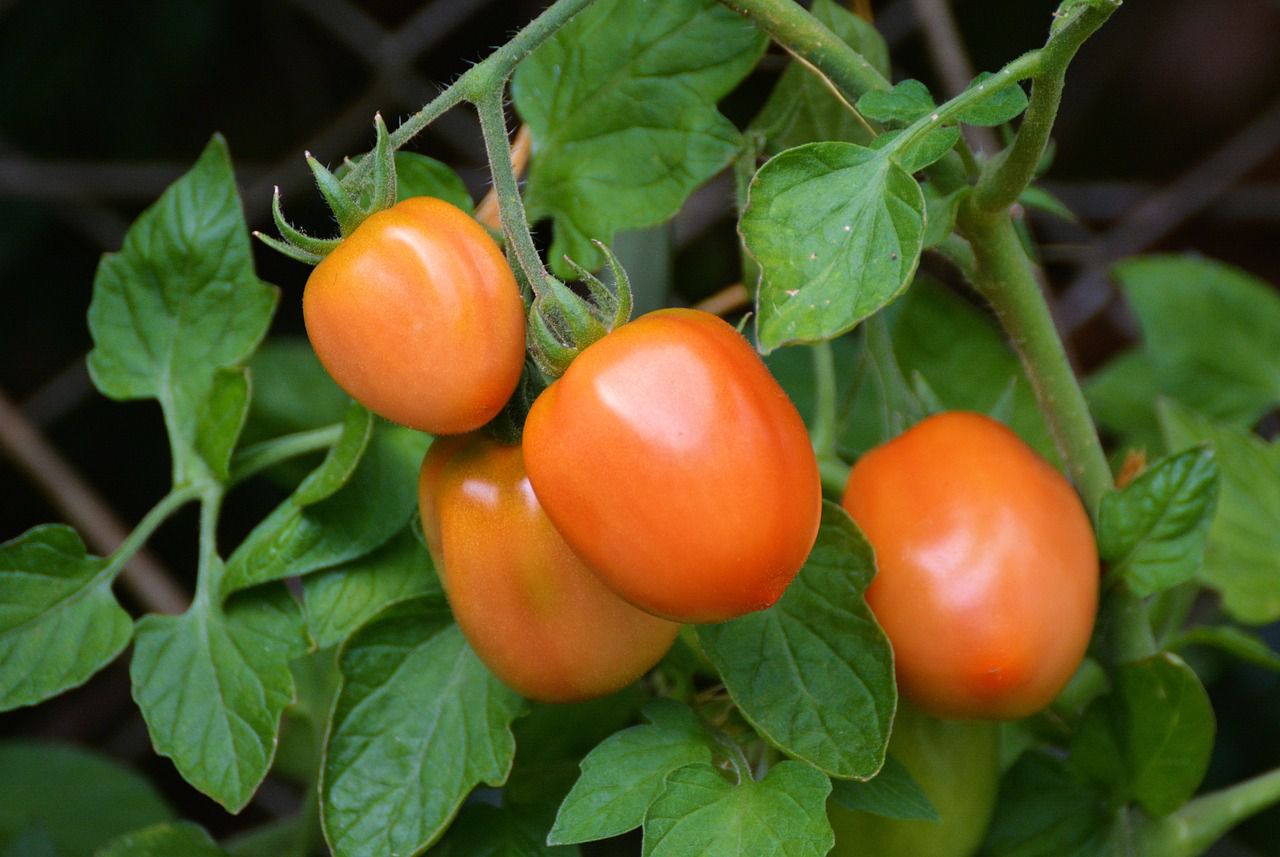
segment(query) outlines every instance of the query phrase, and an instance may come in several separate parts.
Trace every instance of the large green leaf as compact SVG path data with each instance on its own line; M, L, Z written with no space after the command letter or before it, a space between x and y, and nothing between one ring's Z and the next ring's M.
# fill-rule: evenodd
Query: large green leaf
M1103 497L1099 511L1098 540L1101 557L1110 563L1110 573L1122 577L1133 592L1145 597L1178 585L1193 578L1203 562L1206 541L1216 507L1218 491L1218 469L1211 450L1200 447L1161 460L1120 491L1111 492Z
M114 399L156 398L162 406L173 452L175 485L225 476L225 459L239 431L248 392L233 377L219 372L243 364L266 332L277 301L277 290L259 281L253 269L249 240L225 142L215 135L191 171L174 183L129 229L120 252L105 255L98 268L88 319L95 346L87 362L97 388ZM225 409L235 406L241 418L229 418Z
M1219 424L1166 400L1158 410L1168 447L1176 449L1207 442L1213 446L1221 476L1218 510L1211 527L1201 579L1222 594L1225 610L1242 622L1259 624L1280 619L1280 444L1268 444L1246 431Z
M873 779L863 782L852 780L833 780L832 799L847 809L857 810L895 819L939 821L938 812L921 787L902 763L889 756L881 770Z
M1155 370L1151 356L1143 348L1134 348L1124 352L1112 359L1088 379L1085 390L1091 412L1101 427L1115 436L1125 445L1146 450L1154 454L1165 448L1155 413L1155 400L1159 393L1155 377Z
M779 601L768 609L720 624L699 626L698 635L706 654L719 671L733 699L758 731L781 749L836 777L870 779L882 766L897 701L890 644L862 597L875 571L872 549L844 510L829 502L824 504L818 539L803 568Z
M462 810L440 843L429 851L430 857L576 857L580 852L576 846L548 845L544 820L540 816L520 808L499 807L475 802Z
M138 624L131 673L134 698L143 713L156 752L171 759L187 781L234 813L245 806L268 771L274 757L281 714L293 697L294 685L288 662L306 647L300 610L285 587L278 585L257 591L252 598L235 599L223 610L210 597L199 597L183 616L146 615Z
M394 155L397 181L397 197L398 201L417 196L428 196L442 199L470 213L475 208L470 193L457 173L445 163L418 153L399 151Z
M322 775L321 804L324 833L336 857L377 853L416 854L439 838L472 788L481 782L499 786L509 774L515 749L510 723L525 709L523 700L486 671L453 623L447 608L439 599L420 599L389 608L348 641L339 658L344 681L332 715Z
M555 238L549 255L554 269L564 277L572 273L561 259L566 254L593 269L603 262L589 239L610 243L616 230L654 225L674 216L693 189L729 164L741 145L738 129L716 110L716 102L735 87L755 64L767 43L762 33L744 19L712 0L666 0L660 3L602 0L579 14L520 65L511 86L517 110L532 129L534 147L528 180L527 205L531 219L555 217Z
M104 560L88 555L76 531L63 525L42 525L0 546L0 711L37 703L79 685L115 658L127 646L133 629L132 621L110 591L114 576Z
M1114 815L1108 811L1100 795L1078 780L1065 762L1045 751L1035 750L1023 754L1002 779L996 811L980 854L984 857L1125 857L1123 829Z
M657 699L646 706L645 715L650 723L618 732L592 750L581 762L581 775L561 805L548 839L553 844L582 842L616 836L640 826L649 807L662 792L667 775L679 768L699 762L710 763L712 758L707 734L694 713L673 700Z
M664 790L648 811L644 823L643 857L761 857L823 857L834 845L834 836L826 816L826 799L831 789L830 780L821 772L800 762L785 761L772 767L761 781L750 780L734 785L709 764L701 763L679 768L668 776Z
M764 164L752 182L739 229L750 253L762 271L757 297L757 336L765 353L785 344L830 339L846 331L893 299L908 285L918 263L924 235L924 198L918 183L883 152L847 143L812 143L787 150Z

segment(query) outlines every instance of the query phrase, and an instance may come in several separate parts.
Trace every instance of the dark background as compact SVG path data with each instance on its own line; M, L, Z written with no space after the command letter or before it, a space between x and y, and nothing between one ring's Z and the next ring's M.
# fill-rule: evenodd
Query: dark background
M251 228L270 230L270 187L281 184L290 216L303 226L325 232L326 218L302 162L304 149L332 164L371 145L371 116L403 117L537 13L544 3L507 0L217 2L213 0L0 0L0 399L4 446L49 443L127 527L168 489L164 433L155 404L111 404L91 388L82 359L91 346L85 318L98 256L118 247L127 224L193 161L214 130L229 139ZM1035 215L1059 318L1082 372L1092 370L1133 340L1134 327L1104 273L1110 259L1148 250L1194 250L1235 264L1275 284L1280 276L1280 1L1265 0L1130 0L1082 51L1071 72L1056 138L1057 156L1046 183L1082 217L1078 226ZM43 706L0 715L0 733L79 742L143 768L184 812L221 834L291 808L296 797L272 781L238 820L183 785L167 761L154 758L129 694L126 667L119 662L84 687ZM1221 723L1210 786L1280 764L1280 681L1253 668L1205 664ZM672 300L690 300L717 290L737 277L730 186L719 180L697 194L673 226ZM1044 40L1054 0L957 0L953 10L977 70L992 70ZM916 77L945 94L915 12L930 0L878 0L874 12L893 49L896 77ZM478 197L486 189L482 147L474 117L458 109L436 123L411 146L456 166ZM68 514L48 499L48 490L0 453L0 540ZM301 334L300 296L307 269L258 246L258 273L284 290L273 334ZM189 592L194 563L194 521L180 516L154 539L151 553ZM743 125L758 108L785 59L773 54L723 108ZM1253 822L1217 854L1280 854L1276 813ZM277 499L268 487L238 495L224 530L228 545Z

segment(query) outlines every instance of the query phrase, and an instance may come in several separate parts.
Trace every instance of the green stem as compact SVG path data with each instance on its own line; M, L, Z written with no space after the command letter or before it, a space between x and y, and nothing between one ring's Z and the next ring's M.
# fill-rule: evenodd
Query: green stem
M1085 400L1053 322L1034 269L1007 214L985 215L966 202L960 220L963 232L971 242L977 264L975 286L990 303L1020 357L1057 448L1070 475L1091 513L1095 513L1102 496L1113 486L1110 470Z
M282 462L298 456L327 449L337 442L342 433L342 425L338 424L278 437L249 446L237 453L232 463L230 485L238 484L262 471Z
M1144 857L1194 857L1203 853L1229 830L1258 812L1280 802L1280 768L1221 790L1196 798L1171 815L1150 822L1138 835L1138 853Z
M499 205L499 213L507 246L536 295L542 295L548 288L548 274L532 238L520 194L518 180L511 162L511 149L504 111L503 90L499 88L485 93L476 103L490 168Z
M850 466L834 455L830 457L819 457L818 462L820 478L824 490L837 497L842 497L848 481Z
M837 390L834 352L829 342L821 342L811 347L814 363L815 395L814 421L811 436L815 453L820 460L836 457Z
M217 526L225 490L220 484L205 489L201 496L197 587L195 601L216 606L223 571L222 564L217 552Z
M1034 76L1029 105L1013 143L988 165L988 169L976 186L973 204L981 211L992 212L1004 210L1014 202L1030 182L1047 146L1060 104L1067 68L1081 45L1106 21L1119 5L1119 0L1096 0L1076 7L1070 17L1049 40L1041 52L1040 66Z
M172 490L153 506L132 531L111 554L107 564L101 573L102 577L113 578L142 547L154 532L182 506L199 496L199 489L192 486L184 486Z

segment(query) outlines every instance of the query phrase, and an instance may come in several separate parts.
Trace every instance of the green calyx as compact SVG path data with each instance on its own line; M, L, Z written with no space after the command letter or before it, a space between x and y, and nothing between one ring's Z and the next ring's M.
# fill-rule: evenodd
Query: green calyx
M566 262L573 268L587 288L588 297L580 296L565 284L554 277L546 277L542 291L534 298L529 314L529 353L541 372L551 379L559 378L582 350L629 320L632 308L632 293L628 276L615 255L601 242L595 240L594 244L605 256L614 279L612 290L593 274L566 256Z
M372 214L395 205L397 189L394 153L387 127L380 114L376 114L374 123L376 138L374 150L370 155L372 168L352 187L348 187L343 177L325 167L308 152L303 155L315 178L317 186L339 225L340 237L325 238L309 235L288 222L282 211L279 187L275 189L272 207L273 218L281 237L275 238L256 231L255 236L284 255L310 265L317 264ZM355 175L348 169L347 177Z

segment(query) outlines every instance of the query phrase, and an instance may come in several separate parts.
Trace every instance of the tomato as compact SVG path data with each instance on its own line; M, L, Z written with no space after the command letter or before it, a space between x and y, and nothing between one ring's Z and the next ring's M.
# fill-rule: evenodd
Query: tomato
M423 530L457 622L478 656L500 680L527 697L546 702L578 701L613 692L632 682L660 660L672 644L680 626L636 609L612 593L570 550L544 513L526 475L521 449L475 435L436 440L426 455L420 472L419 493Z
M1002 424L976 413L951 412L931 417L862 457L851 470L843 502L876 551L878 571L866 599L892 642L901 693L935 715L951 717L1018 718L1043 709L1067 683L1082 660L1092 630L1097 604L1099 566L1089 517L1069 482Z
M457 207L438 199L417 196L369 217L314 269L305 287L303 306L307 332L320 361L341 388L372 411L401 424L435 434L461 433L481 427L499 412L513 392L523 369L525 341L524 305L518 285L500 249L481 225Z
M532 406L524 431L525 454L531 481L551 519L573 549L624 599L657 615L684 622L715 622L767 607L777 600L804 562L816 538L822 498L817 465L802 419L753 349L734 328L713 315L695 310L671 309L653 312L622 326L586 348Z
M935 720L909 705L899 705L888 753L904 766L925 793L940 817L938 821L893 819L860 811L850 811L830 800L827 811L837 840L830 857L971 857L981 845L995 807L999 781L999 725L990 721Z

